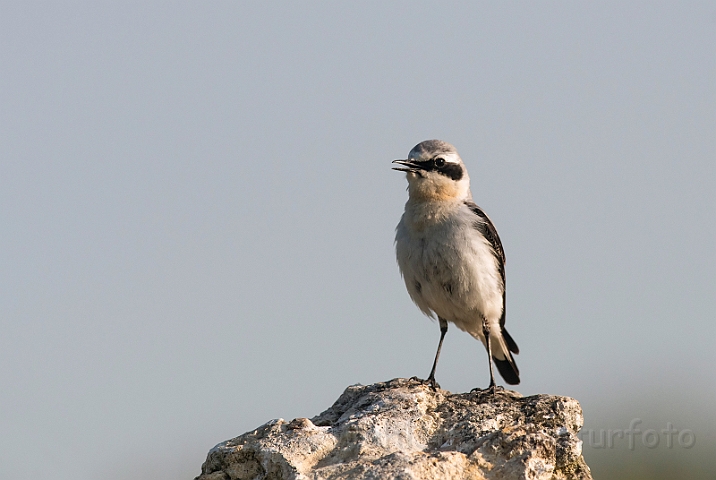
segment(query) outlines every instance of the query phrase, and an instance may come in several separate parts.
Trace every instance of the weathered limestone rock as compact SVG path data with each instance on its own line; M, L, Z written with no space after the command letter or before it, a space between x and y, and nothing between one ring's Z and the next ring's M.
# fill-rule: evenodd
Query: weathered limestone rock
M366 386L349 386L332 407L312 419L300 418L287 422L282 419L273 420L252 431L218 445L211 450L197 480L360 479L525 479L535 480L592 479L590 471L581 454L582 443L576 436L583 424L581 406L573 398L545 395L523 397L517 392L499 389L494 396L483 390L457 395L441 389L435 391L415 380L397 379Z

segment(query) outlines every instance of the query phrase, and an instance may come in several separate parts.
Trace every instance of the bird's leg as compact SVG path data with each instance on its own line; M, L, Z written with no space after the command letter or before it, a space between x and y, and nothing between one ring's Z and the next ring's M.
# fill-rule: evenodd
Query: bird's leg
M436 368L440 354L443 341L448 329L448 325L447 321L439 317L439 322L441 334L437 350L432 368L429 376L427 380L433 389L440 388L439 384L436 382L435 377Z
M496 388L494 377L492 355L491 349L490 332L490 326L487 319L483 317L483 334L485 338L485 342L488 355L489 368L490 372L490 384L488 388L494 396Z

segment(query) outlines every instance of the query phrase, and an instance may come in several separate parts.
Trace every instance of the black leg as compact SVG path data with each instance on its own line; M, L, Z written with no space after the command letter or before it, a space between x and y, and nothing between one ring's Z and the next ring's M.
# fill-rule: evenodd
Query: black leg
M435 357L431 372L427 380L430 384L433 389L440 388L439 384L436 382L435 377L436 368L440 354L443 341L448 329L448 325L447 321L442 318L439 318L440 329L441 333L439 343Z
M494 393L496 385L494 378L493 365L491 349L490 332L490 327L488 323L487 319L483 318L483 333L485 337L486 342L486 347L488 355L489 368L490 374L490 384L488 388Z

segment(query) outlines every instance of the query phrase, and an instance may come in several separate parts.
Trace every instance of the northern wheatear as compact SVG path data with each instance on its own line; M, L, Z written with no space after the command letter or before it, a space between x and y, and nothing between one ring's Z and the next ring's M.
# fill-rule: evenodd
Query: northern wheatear
M472 200L468 173L457 151L451 144L438 140L430 140L419 143L411 150L406 160L394 160L400 166L393 169L407 173L409 198L396 231L396 251L398 264L410 297L422 312L431 318L438 317L441 334L432 369L427 380L434 388L438 386L435 380L435 370L449 322L483 342L488 354L490 375L490 387L494 392L495 384L492 364L494 360L501 375L508 384L519 384L519 371L511 354L519 352L518 346L505 329L505 254L498 234L491 220Z

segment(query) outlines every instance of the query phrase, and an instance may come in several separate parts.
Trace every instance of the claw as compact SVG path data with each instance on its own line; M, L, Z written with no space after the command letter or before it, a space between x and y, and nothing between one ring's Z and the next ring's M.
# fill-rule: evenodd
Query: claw
M470 392L471 393L487 393L493 396L493 397L498 393L496 392L500 392L504 391L504 387L494 384L489 385L486 389L482 389L478 387L473 388Z
M411 381L415 381L423 385L429 385L433 391L437 391L436 390L441 388L434 378L422 379L421 379L416 376L414 376L410 378Z
M437 382L434 377L433 378L429 378L427 381L431 387L433 391L437 391L436 390L441 388L439 384Z
M494 397L498 391L504 391L504 387L493 384L494 385L489 386L487 390L490 394Z

